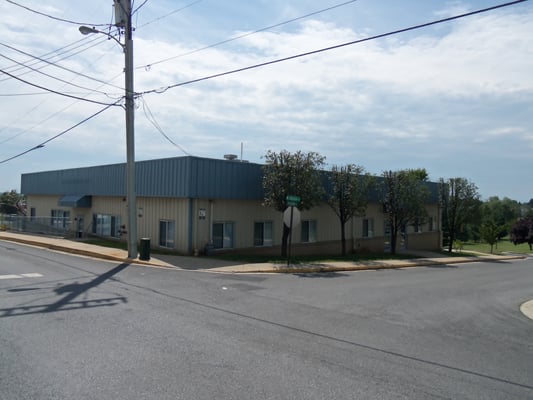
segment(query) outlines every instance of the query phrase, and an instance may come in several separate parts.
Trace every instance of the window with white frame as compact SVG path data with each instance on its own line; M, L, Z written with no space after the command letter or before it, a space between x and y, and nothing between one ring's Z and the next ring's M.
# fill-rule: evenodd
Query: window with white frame
M371 218L364 218L362 221L362 237L365 238L372 238L374 235L374 220Z
M428 223L428 230L430 231L434 231L435 227L434 222L434 218L432 215L430 218L429 216Z
M262 222L254 222L254 246L272 246L273 242L273 233L272 235L273 230L271 221L266 221Z
M316 220L303 220L301 226L301 242L303 243L307 243L316 242L317 240L317 224Z
M172 220L159 220L159 245L162 247L171 248L175 248L175 222Z
M234 222L218 222L213 224L213 235L212 239L214 248L218 249L223 248L234 248Z

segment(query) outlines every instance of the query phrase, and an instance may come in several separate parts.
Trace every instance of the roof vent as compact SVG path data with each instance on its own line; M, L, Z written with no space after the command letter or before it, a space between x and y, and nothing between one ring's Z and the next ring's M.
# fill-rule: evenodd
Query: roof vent
M232 160L236 160L237 159L237 155L233 154L225 154L224 157L224 159L232 161Z

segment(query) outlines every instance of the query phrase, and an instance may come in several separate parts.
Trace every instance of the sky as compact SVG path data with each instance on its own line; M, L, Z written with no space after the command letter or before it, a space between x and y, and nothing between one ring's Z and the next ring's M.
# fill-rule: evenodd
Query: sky
M134 25L135 153L136 161L190 155L216 159L230 153L250 162L263 163L267 151L316 152L326 157L327 167L356 163L375 176L392 169L425 168L431 180L463 177L476 184L483 200L495 195L527 203L533 196L531 177L533 159L533 2L529 1L414 30L360 42L256 68L191 83L187 82L360 40L505 3L494 0L437 1L399 0L316 1L302 0L183 0L134 0ZM80 35L80 24L115 33L112 0L75 2L63 0L0 0L0 167L0 192L20 188L21 174L26 173L126 162L124 94L124 55L118 43L103 34Z

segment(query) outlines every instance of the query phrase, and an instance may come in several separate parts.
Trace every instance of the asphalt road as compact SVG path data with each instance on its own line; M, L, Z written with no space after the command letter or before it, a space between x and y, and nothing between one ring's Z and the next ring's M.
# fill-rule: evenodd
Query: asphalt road
M533 260L360 272L301 275L238 275L159 269L97 261L0 241L0 399L429 399L533 399L533 322L519 312L520 303L533 298Z

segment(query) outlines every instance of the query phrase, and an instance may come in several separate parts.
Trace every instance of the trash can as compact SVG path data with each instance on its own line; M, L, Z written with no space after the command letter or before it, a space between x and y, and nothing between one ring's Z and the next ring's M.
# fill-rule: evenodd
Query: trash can
M145 261L146 261L150 260L150 238L143 238L140 240L139 253L139 259Z

